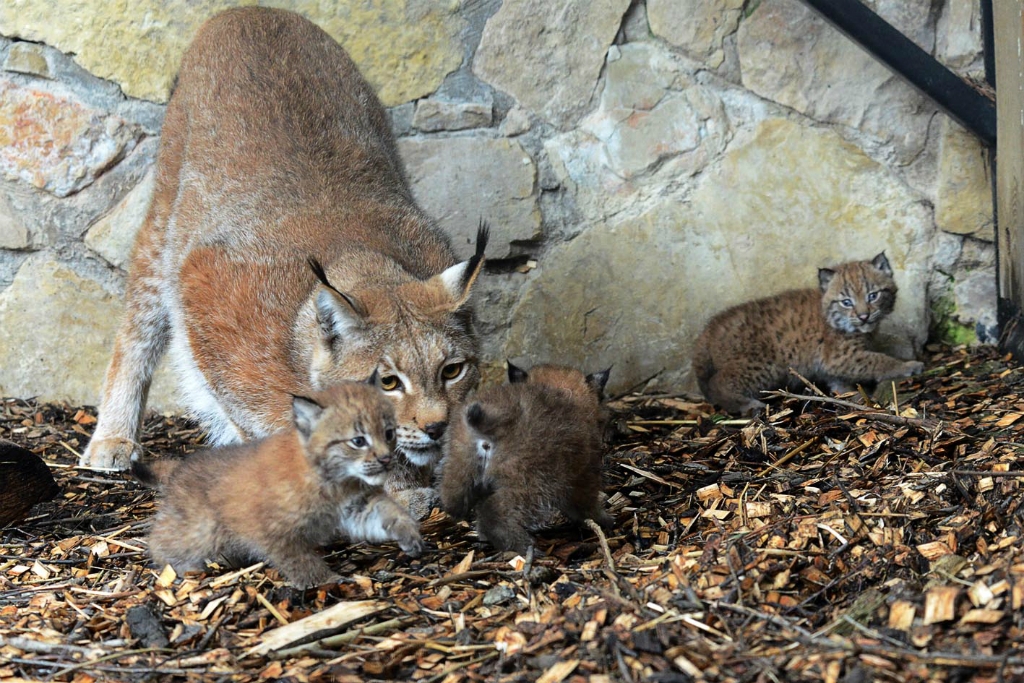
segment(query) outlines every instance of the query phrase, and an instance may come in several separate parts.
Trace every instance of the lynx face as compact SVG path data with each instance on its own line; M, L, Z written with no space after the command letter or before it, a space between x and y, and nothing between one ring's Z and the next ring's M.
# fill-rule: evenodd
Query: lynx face
M397 419L397 444L402 453L416 466L432 464L440 457L441 439L446 428L451 407L460 404L479 381L475 342L467 303L470 290L482 264L488 233L482 228L477 241L477 254L469 260L451 267L429 280L408 282L394 289L343 293L333 287L322 272L321 291L316 295L315 315L320 335L314 354L312 374L316 384L373 372L378 375L380 388L393 403Z
M849 333L872 333L881 320L892 312L897 291L891 267L883 252L870 261L857 261L843 264L833 269L819 269L819 285L823 295L822 304L824 315L829 325L840 332Z
M394 408L374 385L347 384L328 389L313 398L293 397L293 415L295 424L309 460L325 480L337 484L349 478L356 478L375 487L382 484L391 460L396 441Z

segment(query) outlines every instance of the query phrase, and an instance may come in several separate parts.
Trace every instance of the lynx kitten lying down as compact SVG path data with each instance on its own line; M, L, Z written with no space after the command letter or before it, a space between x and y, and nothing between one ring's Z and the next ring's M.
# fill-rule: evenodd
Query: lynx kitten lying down
M475 509L479 536L499 549L526 553L533 543L530 531L546 525L556 511L579 523L589 518L606 527L614 521L601 506L601 467L605 413L600 401L609 371L586 376L577 370L553 365L538 365L528 373L509 363L509 384L481 391L472 402L453 418L442 467L441 499L443 507L455 517L467 519Z
M314 549L337 538L340 531L355 541L397 540L403 551L415 555L423 549L417 522L381 489L396 441L394 407L375 385L344 381L319 393L293 399L294 427L257 441L198 452L184 460L134 461L133 472L142 482L159 487L161 500L149 540L150 553L157 565L171 564L178 572L203 569L205 560L223 555L231 562L269 560L296 586L318 585L339 579Z
M786 386L791 378L790 367L812 381L825 383L832 391L848 392L856 383L881 381L916 375L923 369L923 363L898 359L867 349L870 337L880 322L893 311L897 290L890 265L883 251L869 261L848 262L835 267L818 269L819 289L794 290L736 306L714 316L697 340L693 357L693 370L704 397L728 412L750 414L765 406L758 398L760 392Z

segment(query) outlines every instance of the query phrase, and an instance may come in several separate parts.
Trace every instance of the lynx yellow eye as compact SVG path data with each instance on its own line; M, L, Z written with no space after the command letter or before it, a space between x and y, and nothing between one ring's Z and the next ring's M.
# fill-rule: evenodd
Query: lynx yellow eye
M457 363L452 363L443 367L441 374L443 380L453 380L460 376L463 370L465 364L461 362Z
M385 376L380 379L380 386L383 391L392 391L401 387L401 382L397 376Z

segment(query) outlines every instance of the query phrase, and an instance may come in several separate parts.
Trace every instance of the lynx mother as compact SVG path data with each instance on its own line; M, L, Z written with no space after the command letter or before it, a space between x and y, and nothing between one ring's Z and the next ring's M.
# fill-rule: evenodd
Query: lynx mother
M391 490L423 486L438 455L450 407L461 402L479 378L470 291L482 265L487 232L481 229L475 257L458 263L448 239L414 203L383 107L344 50L322 30L294 12L252 7L227 11L207 21L186 53L165 115L153 200L133 251L123 319L106 376L97 429L81 460L84 466L124 469L137 456L140 422L155 365L168 348L181 385L181 396L218 445L262 437L290 424L291 396L317 390L334 381L380 374L382 390L396 403L399 448L409 462L388 483Z

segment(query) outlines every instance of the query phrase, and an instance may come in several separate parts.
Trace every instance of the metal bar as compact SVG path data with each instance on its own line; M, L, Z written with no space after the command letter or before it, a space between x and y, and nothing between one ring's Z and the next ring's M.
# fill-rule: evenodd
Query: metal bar
M894 28L864 4L855 0L802 0L806 4L895 73L919 90L945 112L990 147L996 144L996 112L994 103L977 91Z

